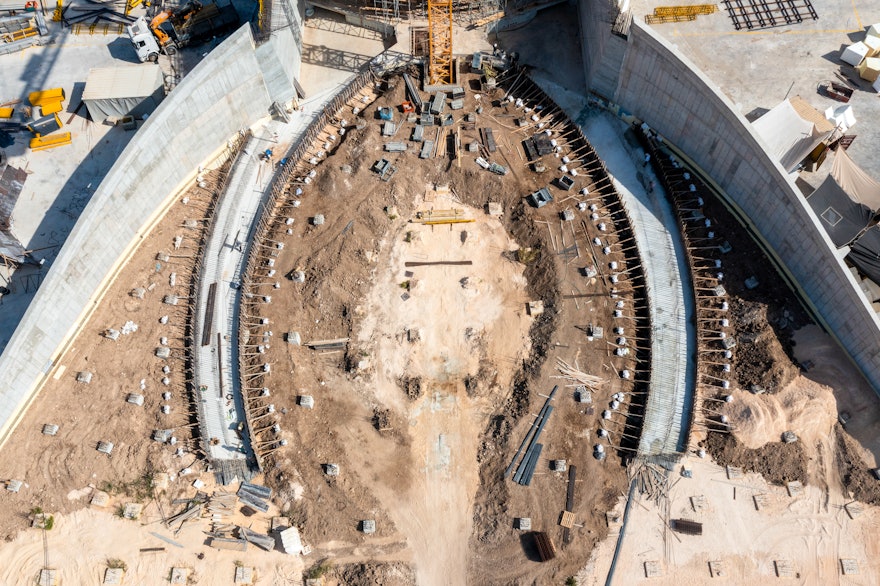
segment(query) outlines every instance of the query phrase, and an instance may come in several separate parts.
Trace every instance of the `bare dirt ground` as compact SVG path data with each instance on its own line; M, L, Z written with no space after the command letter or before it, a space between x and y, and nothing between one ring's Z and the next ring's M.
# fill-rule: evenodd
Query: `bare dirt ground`
M186 393L182 355L185 308L161 303L167 293L186 297L201 229L185 228L186 221L203 219L222 169L205 171L202 187L194 185L176 200L128 261L64 357L55 375L48 381L0 454L0 477L24 480L20 493L0 491L0 534L8 543L0 549L0 584L25 584L45 563L58 570L61 584L100 584L110 560L119 560L126 565L126 583L151 584L166 582L173 566L190 568L196 584L231 583L241 552L219 551L206 546L204 521L192 523L175 535L161 524L163 518L181 509L171 501L197 493L190 484L199 478L210 494L214 480L199 457L199 444L193 435L190 403ZM300 583L303 562L279 552L247 557L259 578L274 585ZM55 526L46 533L47 555L39 529L28 529L36 507L53 516ZM237 522L265 533L275 509L266 514L237 515ZM173 429L178 442L173 448L150 440L153 429ZM139 520L122 520L119 509L130 502L145 505ZM114 341L100 335L109 328L121 331L128 320L138 327ZM153 355L165 337L173 357L165 362ZM110 457L95 450L98 440L115 443ZM110 497L106 505L89 507L90 500L101 491ZM128 393L142 394L143 407L125 402ZM85 370L93 374L90 384L76 382L77 373ZM60 426L55 437L40 433L46 423ZM156 259L159 252L171 255L167 262ZM184 237L178 249L172 244L177 235ZM170 414L160 413L161 404L171 406ZM174 540L178 545L170 545L157 535ZM131 293L143 288L142 300Z
M631 509L625 537L612 584L681 584L690 585L716 583L753 584L768 582L811 584L875 584L880 570L876 562L877 542L873 537L878 519L878 508L866 506L852 518L843 507L851 500L837 491L828 492L816 486L806 485L800 494L791 497L786 488L773 485L756 473L729 480L723 468L707 460L692 457L682 461L692 472L692 478L674 477L669 499L660 506L638 495ZM579 576L579 585L605 584L615 540L610 538L599 545L590 564ZM683 519L702 523L702 535L675 533L669 529L667 519ZM841 560L855 560L858 575L842 576ZM648 579L649 568L656 568L658 572ZM776 577L785 571L789 578Z
M376 107L399 104L404 98L401 80L393 78L386 93L360 113L368 126L350 133L320 168L297 208L291 233L272 236L286 244L276 260L280 275L302 269L306 282L283 281L271 304L259 306L276 331L298 331L304 342L351 337L346 351L325 353L281 344L267 350L267 359L287 367L273 370L272 387L291 391L272 395L294 448L277 453L269 476L320 558L328 557L338 565L369 559L412 564L418 583L526 583L569 576L583 563L585 554L606 531L604 512L623 486L625 473L618 462L596 463L588 440L598 418L592 407L575 404L572 388L559 392L556 411L542 438L548 458L565 458L592 481L578 484L574 508L578 521L570 547L563 546L558 520L565 505L566 475L551 472L545 459L528 489L502 480L502 472L543 398L554 384L555 355L607 379L615 372L605 340L588 342L581 329L591 322L611 330L609 301L598 279L586 280L577 272L589 262L587 234L577 231L580 259L555 254L574 243L570 227L562 234L555 205L538 211L524 205L522 197L551 180L528 169L519 144L528 131L513 132L517 110L496 106L484 94L478 127L492 127L500 149L493 157L511 170L504 178L479 169L469 155L456 162L447 155L421 160L414 153L384 154ZM556 562L538 565L531 541L513 526L514 517L532 517L533 528L550 531L562 550ZM431 227L412 222L417 211L458 209L475 222ZM399 171L384 183L368 167L384 155ZM472 261L473 265L406 267L405 262ZM358 532L358 520L377 519L378 533L367 537ZM542 299L546 311L535 318L526 314L527 300ZM324 476L321 463L339 463L342 473L333 481ZM505 212L500 220L485 214L487 202L499 202ZM314 411L296 406L297 395L315 396ZM479 139L476 131L462 124L461 144ZM408 138L414 124L405 122L394 140ZM608 396L623 387L616 376L606 384ZM534 249L524 264L516 250L521 247ZM479 105L469 92L464 112ZM564 293L597 292L563 301ZM318 213L326 218L322 226L307 221Z
M593 569L605 555L610 529L605 517L626 489L626 472L618 458L597 462L591 454L599 406L628 386L615 374L626 364L605 340L588 340L583 331L590 324L612 329L610 292L601 280L582 277L596 227L588 221L578 233L558 221L568 194L552 187L557 203L535 210L521 199L553 178L527 168L519 141L529 135L513 124L523 114L484 95L478 127L492 127L500 149L492 156L511 170L504 178L478 168L469 154L458 161L448 155L419 159L415 153L384 154L375 108L404 100L403 83L393 78L377 102L362 108L363 129L352 129L324 162L300 202L290 232L275 235L285 245L277 260L280 276L302 269L305 283L283 278L271 304L261 305L277 336L265 352L272 368L273 399L288 446L270 457L265 482L277 490L275 506L299 528L313 552L304 564L327 569L325 584L523 584L561 582L582 568L599 542ZM117 493L110 509L133 497L146 473L199 470L180 360L170 360L170 386L162 383L164 363L152 354L164 336L179 357L184 310L160 303L164 294L186 295L188 265L171 251L174 236L184 234L181 257L194 242L182 223L204 213L204 195L194 187L188 204L176 203L131 259L63 360L64 370L43 389L35 404L0 457L0 476L27 480L21 494L0 493L0 504L9 512L0 522L7 540L26 526L28 513L35 505L58 515L59 540L73 518L78 531L119 524L106 513L83 511L92 485ZM737 341L735 401L725 406L735 434L711 436L706 443L716 460L765 473L771 482L798 478L828 495L845 483L858 500L878 502L865 465L876 452L877 399L812 325L794 332L809 321L766 263L725 263ZM557 356L605 380L590 404L575 403L572 388L562 387L543 437L544 455L530 487L518 486L501 475L555 380ZM195 570L216 583L234 554L205 548L203 535L178 552L170 546L158 564L137 561L137 576L151 575L178 562L169 552L195 557ZM0 554L16 577L39 566L37 532L26 532ZM558 523L565 505L566 475L550 471L549 460L558 457L579 468L573 508L577 523L567 544ZM515 517L528 517L557 542L558 558L539 564L530 538L512 525ZM754 247L721 208L706 207L734 246L734 257L757 259ZM349 337L345 351L321 352L282 342L284 331L299 331L304 342ZM430 227L414 221L417 211L455 209L474 222ZM273 552L255 562L278 584L302 576L301 565L283 566ZM186 454L181 458L148 438L153 428L173 428ZM94 572L110 549L97 542L86 561L69 565L73 574ZM390 181L382 182L369 166L384 155L399 169ZM112 343L98 334L108 327L120 328L130 318L139 330ZM165 499L193 493L188 475L172 482ZM136 531L119 533L112 541L154 544L138 525ZM144 407L124 403L127 392L138 392L145 378ZM848 435L836 424L836 406L849 409ZM93 449L99 439L116 443L110 459ZM525 312L528 300L543 300L544 313L532 317ZM790 428L800 436L799 443L782 446L779 435ZM58 437L41 436L42 423L60 424ZM462 145L478 139L478 132L462 124ZM755 273L763 286L753 292L740 284ZM471 261L470 265L405 266L436 261ZM502 204L501 219L485 214L489 201ZM91 385L75 383L76 372L93 371ZM361 533L361 521L376 519L376 534ZM322 464L338 463L340 476L325 476ZM405 122L394 140L406 140L414 124ZM297 405L301 395L314 396L314 410ZM265 530L266 516L253 518L256 530ZM155 259L159 251L172 252L168 264ZM464 112L479 105L469 91ZM172 405L171 416L158 413L160 404ZM755 384L768 391L758 396L747 392ZM130 565L143 553L125 550ZM326 217L322 226L310 221L317 213ZM144 300L128 294L141 286ZM810 366L801 374L793 359Z

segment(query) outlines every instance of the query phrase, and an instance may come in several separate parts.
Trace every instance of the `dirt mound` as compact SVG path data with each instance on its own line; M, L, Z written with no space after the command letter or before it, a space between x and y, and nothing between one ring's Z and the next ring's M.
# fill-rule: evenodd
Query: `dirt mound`
M784 347L777 333L772 326L768 317L769 307L766 303L750 301L732 295L730 304L737 345L736 350L736 375L739 386L748 390L761 388L768 392L775 392L783 388L797 376L799 370Z
M807 469L803 446L798 442L788 444L780 442L768 443L757 449L747 448L732 435L722 433L712 432L701 444L721 467L728 465L742 468L746 471L759 473L770 483L781 485L794 480L807 483Z
M769 442L779 441L783 432L792 430L805 442L811 445L828 437L837 419L836 405L831 389L804 377L797 377L783 389L772 395L767 393L758 395L738 390L732 393L733 401L724 405L723 411L728 417L736 437L745 447L757 448Z
M348 586L373 586L377 585L388 586L414 586L416 582L415 573L409 565L402 563L382 563L370 561L372 562L349 564L336 568L324 583L328 586L332 586L336 584Z
M860 453L861 449L857 442L838 425L834 429L834 435L837 445L837 463L839 472L845 487L855 499L873 505L880 505L880 480L876 479L861 457Z

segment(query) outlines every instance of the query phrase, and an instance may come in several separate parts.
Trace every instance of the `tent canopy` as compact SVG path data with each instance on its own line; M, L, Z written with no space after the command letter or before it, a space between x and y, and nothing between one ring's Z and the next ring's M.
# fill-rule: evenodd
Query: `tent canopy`
M852 199L837 182L833 176L829 175L816 191L811 194L807 200L813 210L819 218L822 224L835 246L839 248L848 244L863 230L868 226L873 216L872 210L867 206Z
M796 97L782 102L755 121L752 125L768 146L768 151L780 162L787 172L793 171L810 152L833 132L833 126L826 121L824 116L801 98Z
M859 270L863 274L876 283L880 283L880 226L875 225L868 230L860 237L854 243L851 250L846 258L855 265Z
M111 116L119 117L129 115L140 117L153 111L164 97L164 78L160 66L153 64L133 66L91 69L87 78L82 98L93 121L102 122Z
M831 174L840 187L855 201L867 206L876 212L880 210L880 184L871 177L853 162L844 149L838 148L835 153Z

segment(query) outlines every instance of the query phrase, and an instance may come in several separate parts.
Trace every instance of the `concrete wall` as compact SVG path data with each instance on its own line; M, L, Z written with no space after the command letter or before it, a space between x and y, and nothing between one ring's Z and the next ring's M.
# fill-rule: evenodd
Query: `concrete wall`
M611 0L577 0L577 11L581 33L581 48L584 67L585 82L588 88L592 86L593 80L599 68L605 52L605 48L611 36L612 21L608 12L614 9L615 3Z
M296 97L294 79L299 75L301 64L302 46L303 10L302 2L294 0L275 0L272 5L271 26L274 31L268 40L257 48L257 58L272 101L284 104Z
M650 125L686 154L722 188L772 250L808 298L827 328L840 342L876 390L880 391L880 322L803 197L778 162L771 158L749 123L726 97L693 64L644 24L636 21L630 30L628 44L613 101Z
M271 101L257 58L249 25L244 25L216 48L178 85L141 128L103 180L81 215L0 359L0 446L5 441L42 384L53 371L66 348L106 291L120 267L175 198L176 193L193 178L199 166L216 157L231 136L268 115Z

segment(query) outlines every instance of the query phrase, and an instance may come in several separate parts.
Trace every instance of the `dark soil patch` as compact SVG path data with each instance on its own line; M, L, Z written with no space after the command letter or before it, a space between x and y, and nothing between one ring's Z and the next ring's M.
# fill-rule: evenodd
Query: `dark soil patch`
M719 465L741 467L744 471L759 473L769 482L780 486L792 481L799 481L807 485L806 459L803 447L800 442L788 443L777 442L769 443L757 449L751 449L744 446L731 434L711 432L701 444Z
M857 442L842 429L840 425L836 425L834 430L837 447L837 461L839 473L846 489L852 494L852 498L871 505L880 505L880 481L875 478L860 455Z

